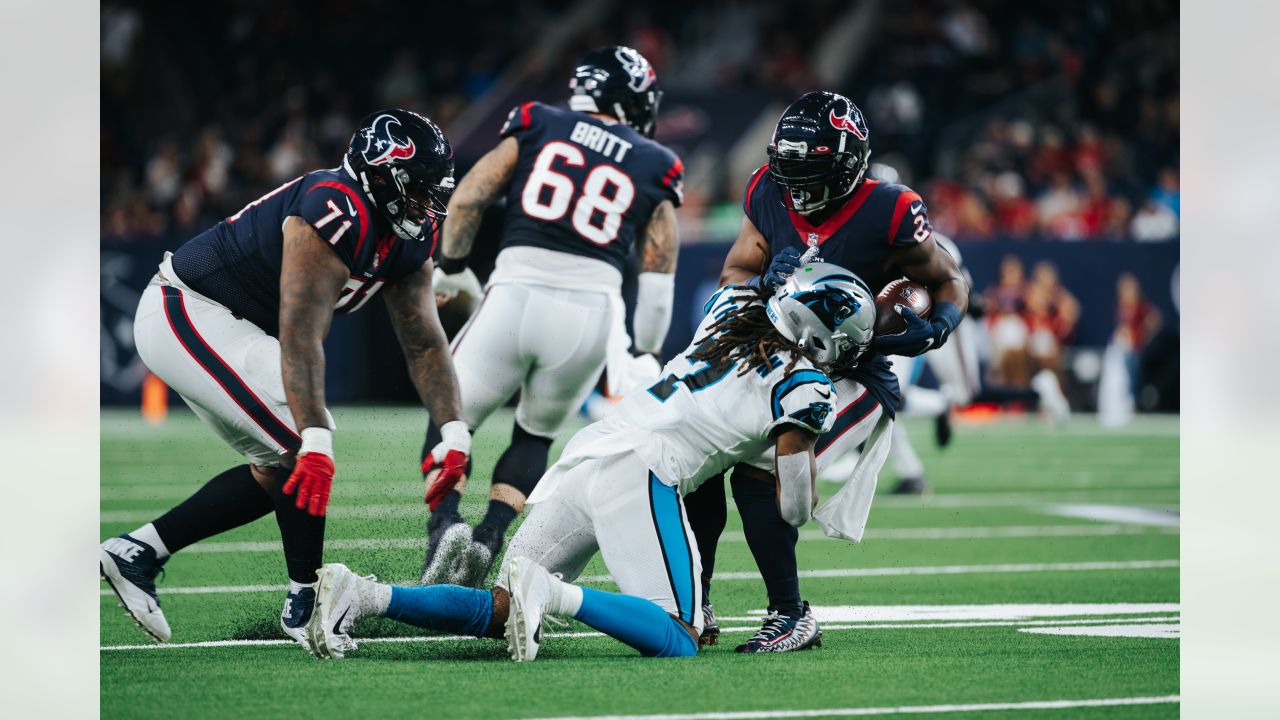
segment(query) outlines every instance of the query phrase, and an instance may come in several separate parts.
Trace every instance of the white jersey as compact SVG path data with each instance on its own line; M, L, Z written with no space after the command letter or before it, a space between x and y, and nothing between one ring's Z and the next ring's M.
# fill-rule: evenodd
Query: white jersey
M688 358L706 338L711 324L749 299L750 293L728 288L717 293L707 304L708 313L695 334L695 342L664 366L657 382L627 394L619 404L617 414L583 430L570 443L560 461L540 483L530 502L552 492L556 474L582 460L631 451L640 456L663 484L677 486L682 493L690 492L707 479L741 461L759 456L773 444L772 436L781 425L794 425L817 435L829 430L834 420L835 386L827 376L801 357L788 372L792 357L784 352L771 357L769 363L741 373L742 363L722 369Z

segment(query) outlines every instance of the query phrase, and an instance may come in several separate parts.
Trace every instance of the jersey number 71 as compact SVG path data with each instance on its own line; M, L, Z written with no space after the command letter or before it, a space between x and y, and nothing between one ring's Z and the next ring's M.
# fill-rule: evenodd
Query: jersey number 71
M531 217L550 222L561 220L573 203L571 223L576 232L589 242L605 246L617 238L623 216L630 207L635 195L635 187L629 176L613 165L598 165L588 173L579 192L570 177L551 168L558 158L569 167L586 167L585 157L580 149L568 143L554 141L546 144L536 158L521 196L522 210ZM543 188L550 188L550 194L546 201L542 200Z

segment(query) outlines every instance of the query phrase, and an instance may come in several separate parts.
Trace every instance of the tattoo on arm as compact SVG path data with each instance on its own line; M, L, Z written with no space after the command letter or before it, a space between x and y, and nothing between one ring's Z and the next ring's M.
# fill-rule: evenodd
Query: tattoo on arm
M443 228L442 255L452 258L466 258L470 253L485 210L493 203L510 183L518 160L518 144L515 138L508 137L481 159L461 180L450 201Z
M299 217L290 217L285 224L280 293L280 340L282 377L287 401L298 428L328 427L325 402L323 341L329 329L334 307L348 276L347 268L314 229Z
M674 207L670 200L664 200L656 206L645 228L642 267L641 272L675 273L678 250L678 232Z
M423 403L438 426L460 418L460 395L447 339L438 317L431 284L432 265L429 261L421 270L388 286L384 294L388 313L407 362L410 377Z

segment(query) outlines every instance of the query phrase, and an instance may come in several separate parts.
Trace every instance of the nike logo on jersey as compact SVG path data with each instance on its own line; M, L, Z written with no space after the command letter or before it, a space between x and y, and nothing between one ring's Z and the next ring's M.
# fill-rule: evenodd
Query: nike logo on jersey
M578 121L575 126L570 136L570 141L609 157L615 161L621 163L627 151L632 148L632 144L607 131L602 128L586 122Z
M830 399L831 395L831 390L815 390L823 399Z
M350 197L345 197L344 195L348 208L349 214L352 216L357 216L357 212L352 203Z
M910 208L912 215L918 215L922 211L924 206L921 202L916 202L911 205Z

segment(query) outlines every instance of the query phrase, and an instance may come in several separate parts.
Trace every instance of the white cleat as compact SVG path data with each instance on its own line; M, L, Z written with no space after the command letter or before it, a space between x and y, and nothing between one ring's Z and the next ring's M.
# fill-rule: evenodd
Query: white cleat
M316 657L322 659L342 659L347 652L357 649L357 642L348 635L356 620L368 613L374 605L373 592L376 582L374 576L362 577L357 575L344 565L336 563L324 565L318 573L315 607L305 627L305 643L309 651Z
M109 585L128 615L156 642L163 643L171 639L171 630L159 603L154 581L161 564L155 561L155 552L149 546L126 535L108 540L100 546L100 575Z
M505 628L505 633L511 658L518 662L531 661L536 658L540 645L544 621L553 620L550 616L559 606L565 583L529 558L515 557L507 560L503 571L510 596L509 612Z

